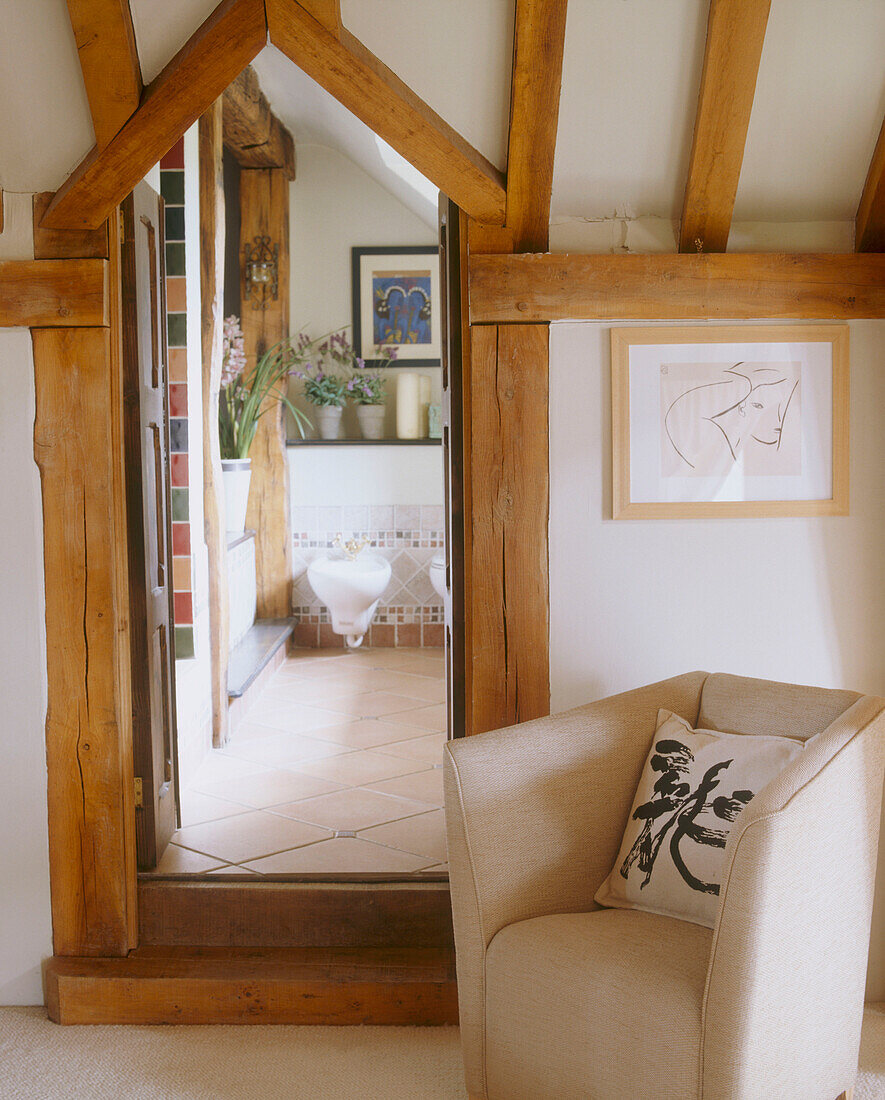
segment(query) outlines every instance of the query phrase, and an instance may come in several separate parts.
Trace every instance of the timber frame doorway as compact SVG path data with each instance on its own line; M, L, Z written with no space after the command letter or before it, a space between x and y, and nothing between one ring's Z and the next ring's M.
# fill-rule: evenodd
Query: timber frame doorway
M43 490L48 666L47 758L54 958L45 967L49 1015L60 1022L311 1022L444 1023L453 1021L456 1008L446 884L413 884L398 924L383 891L367 883L360 888L375 917L371 927L334 945L286 936L292 897L277 884L195 884L199 889L229 892L228 914L260 898L268 918L264 942L198 920L169 928L164 898L140 889L136 871L134 771L132 753L127 536L123 465L121 257L120 202L187 127L203 115L219 122L221 93L272 36L283 50L463 207L456 212L459 297L464 306L455 342L461 347L463 584L463 730L468 734L548 712L546 557L546 324L529 326L530 342L502 337L499 369L497 328L472 373L467 310L468 228L472 214L500 225L505 213L503 178L341 27L331 28L291 0L223 1L148 90L121 129L88 157L59 191L35 201L35 240L40 267L23 268L18 300L36 303L30 316L19 311L10 322L32 326L37 396L35 451ZM336 888L310 887L300 910L329 911ZM224 257L204 234L201 264L204 276L219 273ZM204 322L204 350L221 347L221 309ZM528 588L513 571L527 549L536 574ZM469 444L493 423L499 436L476 457ZM317 48L325 55L319 66L310 58ZM520 382L533 378L523 397Z

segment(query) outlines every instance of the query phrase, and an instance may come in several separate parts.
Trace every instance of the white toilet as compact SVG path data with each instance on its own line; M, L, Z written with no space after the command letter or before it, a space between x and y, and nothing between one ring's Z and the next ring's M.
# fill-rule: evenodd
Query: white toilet
M444 600L447 592L446 581L446 573L445 552L440 552L433 557L430 563L429 570L429 574L432 585L437 594Z
M332 628L335 633L345 635L347 645L353 649L361 645L382 594L387 587L391 577L390 562L377 553L362 552L352 560L338 556L325 555L311 562L307 571L308 581L314 593L329 609L332 620Z

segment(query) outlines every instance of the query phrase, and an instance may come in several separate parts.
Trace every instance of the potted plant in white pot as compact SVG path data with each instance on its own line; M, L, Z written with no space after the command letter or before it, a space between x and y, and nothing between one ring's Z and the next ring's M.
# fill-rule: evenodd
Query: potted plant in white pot
M354 368L346 386L348 399L356 406L356 412L362 435L365 439L377 440L383 438L387 379L382 369L389 366L396 356L396 348L378 347L377 369L369 370L364 360L354 355Z
M244 531L251 474L249 451L257 429L259 419L268 412L276 411L279 403L286 405L302 438L311 421L289 401L286 391L289 375L296 372L295 367L306 359L313 347L312 342L300 334L294 347L291 340L285 340L272 347L259 358L253 371L247 375L244 339L238 317L232 316L224 320L223 353L221 387L219 395L219 435L228 532L240 534Z
M306 400L316 408L315 418L320 438L324 440L338 439L343 409L347 397L346 386L347 382L343 372L351 367L353 360L353 350L343 331L332 333L311 344L306 344L302 336L298 349L304 352L306 359L308 349L315 349L314 361L307 361L303 369L291 372L303 381L303 393Z

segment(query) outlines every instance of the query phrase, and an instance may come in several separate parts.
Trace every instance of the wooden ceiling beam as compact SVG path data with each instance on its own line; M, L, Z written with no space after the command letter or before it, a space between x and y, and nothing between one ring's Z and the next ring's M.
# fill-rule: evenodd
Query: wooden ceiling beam
M267 31L263 0L224 0L144 92L140 107L104 149L94 148L56 194L41 224L49 228L96 228L184 133L212 104L267 43Z
M143 85L130 9L128 0L66 0L93 122L97 147L102 148L108 144L139 106Z
M298 66L398 152L469 214L488 223L503 224L505 209L504 176L461 137L388 68L344 28L337 37L294 0L267 0L267 15L271 41Z
M272 112L268 101L261 91L257 75L250 65L240 75L225 91L223 97L223 141L241 166L247 168L282 168L289 179L295 179L295 150L292 135Z
M336 37L340 37L343 26L340 11L340 0L299 0L301 7L303 8Z
M725 252L727 245L768 18L771 0L711 0L704 61L682 216L679 246L680 252Z
M856 217L855 249L859 252L885 252L885 121L883 123L871 162Z
M515 250L521 252L541 252L547 250L554 160L558 121L567 7L568 0L516 0L507 179L506 225L512 230Z
M471 255L469 279L470 323L478 324L534 323L574 319L613 320L796 319L827 320L885 317L885 254L713 254L537 255Z

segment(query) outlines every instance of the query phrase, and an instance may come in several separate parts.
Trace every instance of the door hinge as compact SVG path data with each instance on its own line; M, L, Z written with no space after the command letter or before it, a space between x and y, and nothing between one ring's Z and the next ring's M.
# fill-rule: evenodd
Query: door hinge
M143 791L143 781L141 777L134 777L134 802L135 808L139 809L144 808Z
M125 222L123 212L121 208L117 209L118 220L119 242L122 245L125 241Z

